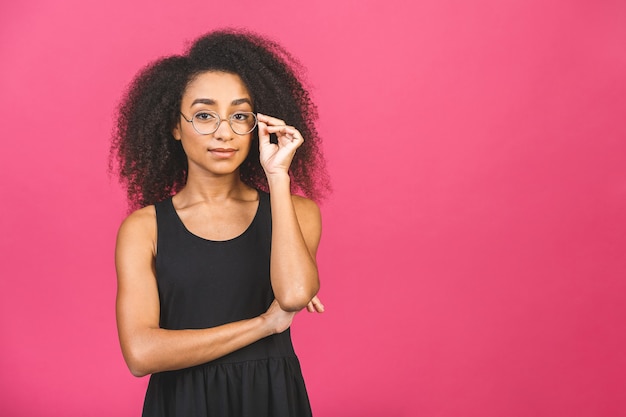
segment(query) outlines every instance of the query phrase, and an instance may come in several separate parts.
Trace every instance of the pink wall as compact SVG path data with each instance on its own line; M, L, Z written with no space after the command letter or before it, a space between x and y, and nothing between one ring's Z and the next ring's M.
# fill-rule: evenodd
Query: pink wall
M241 25L274 37L295 53L309 69L309 81L314 85L335 193L323 207L325 230L319 257L323 282L321 297L329 309L322 317L298 316L293 331L316 416L626 416L626 108L626 3L622 1L441 1L255 1L223 2L87 1L39 2L33 0L0 5L0 113L2 118L0 248L3 269L0 290L0 414L4 416L137 416L148 379L134 379L124 366L117 342L114 313L115 280L113 262L114 235L125 211L122 193L105 172L113 110L124 86L142 65L162 55L180 52L191 39L212 28Z

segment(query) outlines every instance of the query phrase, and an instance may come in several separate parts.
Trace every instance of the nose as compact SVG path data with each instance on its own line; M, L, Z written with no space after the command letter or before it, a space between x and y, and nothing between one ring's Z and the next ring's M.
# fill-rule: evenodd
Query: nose
M231 127L227 118L220 118L219 124L216 131L213 134L216 139L223 141L229 141L233 139L234 132L232 131Z

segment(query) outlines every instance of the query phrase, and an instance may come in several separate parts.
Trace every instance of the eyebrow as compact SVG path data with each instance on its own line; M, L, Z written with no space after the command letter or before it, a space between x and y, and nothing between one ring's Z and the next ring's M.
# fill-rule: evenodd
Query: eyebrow
M196 99L192 102L191 106L193 106L197 104L214 105L216 104L215 100L207 98L198 98L200 99ZM251 106L252 106L250 99L246 98L239 98L239 99L232 100L231 105L239 105L247 103Z
M251 101L247 98L242 98L234 100L231 103L231 105L239 105L247 103L247 105L248 103L251 107L252 105Z

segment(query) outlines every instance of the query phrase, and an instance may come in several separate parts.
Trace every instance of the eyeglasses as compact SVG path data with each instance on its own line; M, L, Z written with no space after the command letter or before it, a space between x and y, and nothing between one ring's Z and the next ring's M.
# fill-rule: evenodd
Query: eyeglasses
M184 114L180 112L181 116L188 122L191 123L194 128L199 134L208 135L217 131L222 121L222 120L218 113L210 110L201 110L194 114L192 118L189 121ZM253 131L257 125L257 119L255 114L251 112L236 112L229 116L227 120L233 132L238 135L245 135Z

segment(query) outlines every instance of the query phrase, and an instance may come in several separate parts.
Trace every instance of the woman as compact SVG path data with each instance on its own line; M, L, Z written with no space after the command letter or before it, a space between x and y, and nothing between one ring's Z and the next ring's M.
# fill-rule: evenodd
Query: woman
M312 414L297 358L292 348L289 328L295 313L306 307L311 312L323 312L324 307L316 296L319 284L315 258L321 232L319 207L310 199L291 194L295 191L317 200L326 192L328 183L315 126L316 110L298 76L298 64L280 46L256 35L221 30L198 39L185 55L164 58L148 66L135 78L122 102L112 146L112 163L117 166L132 207L137 209L121 225L116 246L118 332L124 358L134 376L152 374L144 403L144 416L304 416Z

